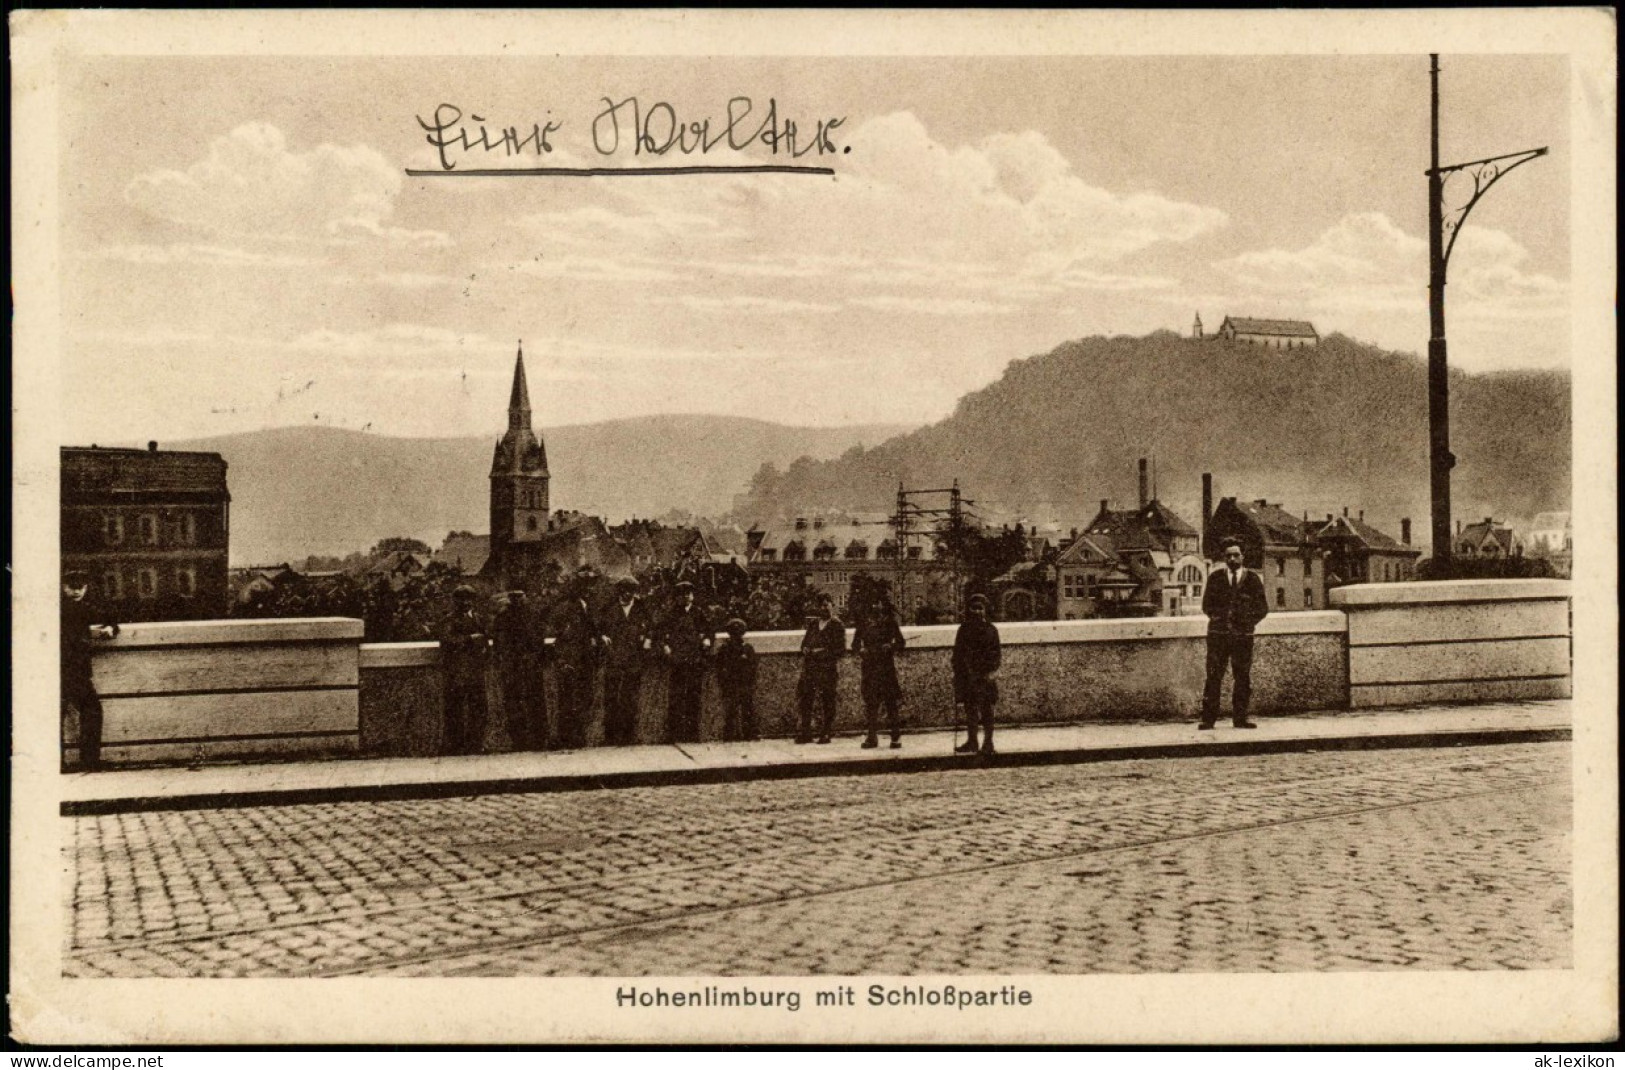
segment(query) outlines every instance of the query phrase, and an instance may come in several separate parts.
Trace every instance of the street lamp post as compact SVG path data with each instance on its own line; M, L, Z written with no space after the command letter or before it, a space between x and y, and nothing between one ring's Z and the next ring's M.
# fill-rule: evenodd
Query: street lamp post
M1466 217L1477 202L1500 177L1522 164L1547 153L1544 147L1441 167L1439 161L1439 77L1438 54L1430 55L1431 94L1431 166L1427 172L1429 200L1429 261L1430 333L1428 348L1428 372L1432 554L1435 565L1448 564L1452 556L1450 474L1456 460L1449 447L1449 392L1444 297L1449 258ZM1464 172L1472 178L1473 192L1462 206L1445 212L1444 189L1449 177Z

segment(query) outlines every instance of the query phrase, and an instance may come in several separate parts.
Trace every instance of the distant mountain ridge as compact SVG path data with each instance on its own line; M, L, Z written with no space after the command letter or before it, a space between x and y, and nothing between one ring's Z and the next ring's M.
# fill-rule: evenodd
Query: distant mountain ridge
M552 474L551 505L620 519L681 509L713 517L730 511L736 495L752 488L744 519L759 520L823 509L890 511L897 487L945 487L956 478L980 515L1083 525L1105 499L1133 505L1138 457L1153 458L1158 497L1192 524L1200 518L1200 473L1214 473L1216 495L1269 499L1295 514L1321 517L1348 507L1394 537L1400 516L1413 518L1413 539L1424 548L1429 535L1426 365L1416 356L1387 352L1335 334L1310 349L1278 350L1161 332L1145 337L1085 338L1009 364L999 380L962 398L951 416L927 427L798 428L743 418L691 415L658 416L543 429ZM488 530L488 470L499 433L469 438L401 439L335 429L285 428L162 445L220 452L230 464L233 563L265 563L366 549L385 536L412 536L437 546L449 530ZM1515 522L1571 506L1571 379L1566 372L1522 371L1475 375L1456 371L1451 381L1454 516L1469 522L1488 516Z
M1135 505L1138 457L1154 460L1158 496L1192 524L1200 519L1200 473L1215 474L1215 497L1265 498L1300 516L1363 509L1369 522L1397 537L1400 517L1412 517L1414 540L1426 545L1430 512L1425 362L1333 334L1316 347L1285 350L1160 332L1146 337L1094 337L1066 343L1048 353L1011 362L999 380L962 398L951 417L880 445L826 461L798 462L785 471L760 473L753 483L752 518L763 519L813 507L887 511L900 482L909 487L945 487L955 479L983 515L1082 525L1106 499ZM1451 445L1459 463L1453 474L1453 515L1470 522L1485 516L1524 521L1541 511L1568 509L1571 496L1571 380L1566 372L1524 371L1474 375L1456 371L1451 376Z
M259 564L367 549L385 536L410 536L437 546L450 530L488 531L488 473L500 429L481 437L418 439L388 437L340 429L297 427L162 443L162 448L216 451L227 460L231 508L231 559L234 564ZM872 446L907 429L906 425L867 425L831 428L794 427L745 418L699 415L664 415L542 429L551 473L550 496L553 508L577 509L615 521L633 516L654 517L678 508L702 515L722 515L764 462L786 464L800 456L833 457L858 445Z

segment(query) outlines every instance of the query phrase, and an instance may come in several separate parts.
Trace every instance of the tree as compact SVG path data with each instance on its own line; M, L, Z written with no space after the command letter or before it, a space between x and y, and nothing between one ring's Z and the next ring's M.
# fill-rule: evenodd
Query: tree
M1543 559L1518 556L1504 558L1456 556L1441 564L1430 558L1423 559L1417 566L1415 577L1419 580L1466 579L1504 579L1553 578L1557 575L1549 562Z
M381 540L371 551L371 556L378 557L398 551L413 553L427 554L432 553L432 548L420 540L406 537L389 537Z

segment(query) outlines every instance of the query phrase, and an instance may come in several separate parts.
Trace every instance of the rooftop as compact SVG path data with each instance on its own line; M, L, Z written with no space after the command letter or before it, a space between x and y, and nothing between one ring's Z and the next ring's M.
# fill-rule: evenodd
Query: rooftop
M1224 324L1230 326L1237 333L1273 336L1318 338L1319 336L1312 324L1306 321L1267 319L1226 316Z

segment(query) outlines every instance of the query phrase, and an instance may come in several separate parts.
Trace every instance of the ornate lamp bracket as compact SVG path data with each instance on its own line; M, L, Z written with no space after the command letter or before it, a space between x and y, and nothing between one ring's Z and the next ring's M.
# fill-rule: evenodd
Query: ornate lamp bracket
M1523 163L1547 154L1547 146L1434 169L1425 172L1430 177L1437 173L1443 184L1455 175L1464 172L1472 179L1473 187L1471 194L1464 204L1447 212L1442 222L1443 232L1448 237L1441 262L1446 269L1457 237L1470 211L1496 181Z

